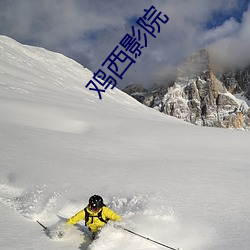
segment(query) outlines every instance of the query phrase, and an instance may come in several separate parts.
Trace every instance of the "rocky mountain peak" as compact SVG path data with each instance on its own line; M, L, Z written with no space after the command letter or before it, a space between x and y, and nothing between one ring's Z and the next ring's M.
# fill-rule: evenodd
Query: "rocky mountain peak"
M247 70L237 71L233 71L219 74L215 74L212 68L209 51L204 48L188 58L177 68L177 77L171 86L154 87L148 91L144 90L138 94L138 91L130 94L139 101L150 107L154 108L168 115L174 116L197 125L216 127L243 129L248 129L250 126L250 111L249 107L245 101L237 98L232 94L239 93L245 93L245 97L249 93L250 77L250 66Z
M207 71L210 70L210 66L209 53L207 49L201 49L201 50L189 57L185 60L185 62L180 65L177 70L177 77L193 77L199 75L206 74Z

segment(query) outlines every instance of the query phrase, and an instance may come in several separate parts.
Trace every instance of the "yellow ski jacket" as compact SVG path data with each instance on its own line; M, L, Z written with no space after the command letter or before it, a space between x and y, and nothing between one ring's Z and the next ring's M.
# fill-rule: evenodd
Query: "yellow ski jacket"
M95 233L107 223L103 222L109 220L121 222L121 217L112 210L109 208L105 206L103 206L99 211L95 212L91 211L88 207L85 208L89 214L89 216L88 221L85 221L86 224L92 233ZM75 224L81 220L85 220L85 210L83 209L73 216L67 221L67 225L68 224L74 225ZM103 220L105 220L103 221L99 219L98 217L98 213L99 215L101 210L101 216Z

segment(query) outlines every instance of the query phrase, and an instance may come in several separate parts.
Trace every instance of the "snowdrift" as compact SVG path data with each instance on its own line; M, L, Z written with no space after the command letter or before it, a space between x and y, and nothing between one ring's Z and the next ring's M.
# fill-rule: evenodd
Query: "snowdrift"
M249 249L250 244L249 235L250 195L249 146L250 137L248 132L197 127L166 116L144 106L116 88L112 90L108 89L100 101L96 93L84 87L93 76L89 70L62 55L39 48L22 45L8 37L0 36L0 210L2 215L0 245L2 249L123 249L162 249L161 247L108 225L95 242L91 243L85 233L84 223L74 226L64 238L50 240L35 221L39 220L52 228L59 220L59 216L67 218L80 210L87 204L89 196L96 193L103 196L105 203L123 217L122 225L141 234L174 247L180 247L186 250L235 249Z

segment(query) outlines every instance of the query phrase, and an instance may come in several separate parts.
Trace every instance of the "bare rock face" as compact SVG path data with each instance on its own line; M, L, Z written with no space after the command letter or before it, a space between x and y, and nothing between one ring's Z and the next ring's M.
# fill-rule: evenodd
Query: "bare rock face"
M128 86L124 89L122 90L126 93L134 97L137 101L142 102L143 102L145 98L144 97L144 96L147 91L143 86L144 85L138 84L132 84Z
M250 69L243 71L223 73L218 76L212 71L210 65L209 54L207 50L203 49L194 55L188 58L180 67L177 71L177 77L171 87L154 88L148 91L141 93L140 100L144 104L168 115L173 116L194 124L213 127L217 127L241 129L246 129L250 128L250 110L246 102L236 98L233 94L241 92L247 97L250 93L249 89Z
M128 94L130 95L136 93L142 93L148 90L144 89L143 85L139 84L132 84L128 86L123 90L123 91Z
M225 84L218 79L210 68L209 59L209 53L205 50L201 50L196 54L189 58L180 69L176 80L174 84L165 95L162 102L163 108L163 112L170 115L181 118L186 121L190 122L194 124L215 127L235 128L240 129L247 128L250 126L249 121L249 108L245 101L240 100L234 97L227 89Z
M235 94L240 93L246 98L249 100L250 100L250 66L247 67L243 69L238 69L228 70L225 72L221 74L218 74L218 79L223 82L230 93Z

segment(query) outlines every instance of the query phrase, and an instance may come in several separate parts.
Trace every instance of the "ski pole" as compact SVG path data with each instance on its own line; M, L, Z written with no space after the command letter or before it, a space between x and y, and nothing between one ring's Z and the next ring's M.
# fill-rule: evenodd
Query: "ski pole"
M130 230L125 228L121 228L124 230L130 233L145 239L152 242L167 248L173 250L181 250L178 248L174 248L166 245L162 243L156 241L144 236Z
M48 228L42 224L42 223L37 220L37 223L43 227L45 231L49 229Z

